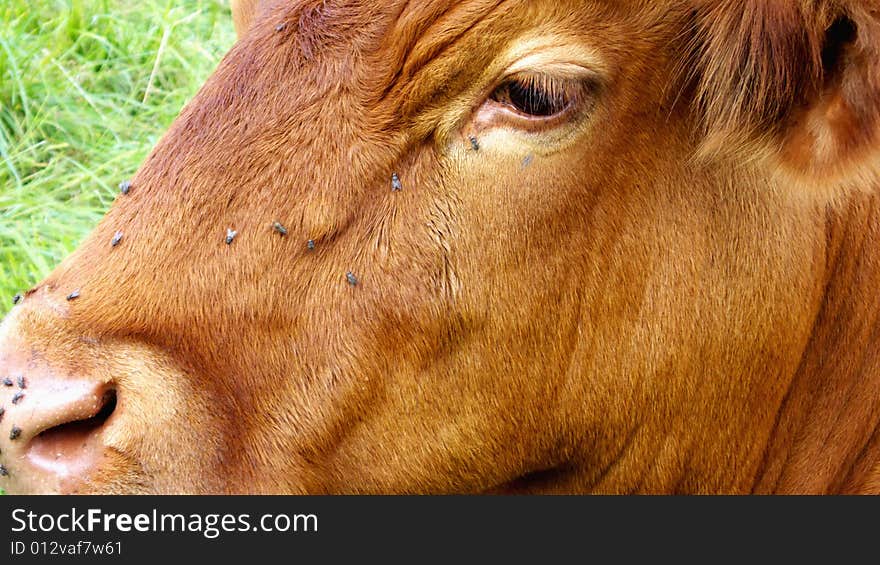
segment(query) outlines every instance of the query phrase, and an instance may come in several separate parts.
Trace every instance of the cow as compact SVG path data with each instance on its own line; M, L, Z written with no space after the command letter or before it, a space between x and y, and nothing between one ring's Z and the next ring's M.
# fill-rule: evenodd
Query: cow
M11 493L735 493L880 493L880 30L880 11L872 0L385 0L242 0L232 4L239 39L81 246L37 286L20 296L0 331L0 407L0 485Z

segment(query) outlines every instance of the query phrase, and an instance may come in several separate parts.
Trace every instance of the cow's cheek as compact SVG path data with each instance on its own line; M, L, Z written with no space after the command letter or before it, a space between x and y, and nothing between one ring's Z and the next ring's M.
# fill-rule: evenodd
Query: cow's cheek
M207 387L200 386L201 376L184 370L166 357L146 346L125 344L120 346L103 369L118 376L120 426L109 426L105 435L107 449L107 477L122 475L130 465L136 474L143 473L148 479L148 490L152 492L182 492L195 493L228 491L226 479L234 480L234 474L220 475L215 470L222 465L227 426L221 417L223 410L212 410L217 404L209 395ZM121 462L121 469L112 469Z

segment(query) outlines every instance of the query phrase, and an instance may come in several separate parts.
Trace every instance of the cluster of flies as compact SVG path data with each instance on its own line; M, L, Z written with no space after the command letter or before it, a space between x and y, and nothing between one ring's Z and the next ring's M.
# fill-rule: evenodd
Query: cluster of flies
M23 375L19 375L14 381L11 376L6 376L2 382L3 388L11 388L17 385L18 389L14 394L11 401L13 405L19 405L25 397L25 389L27 389L27 380ZM14 424L10 429L9 439L12 441L18 440L22 433L21 428ZM9 471L4 465L0 464L0 477L9 477ZM7 409L0 405L0 423L4 418Z
M391 192L401 192L404 187L399 175L395 172L391 177ZM288 230L280 221L274 221L271 226L272 230L281 237L288 237ZM231 228L227 228L225 238L225 244L230 247L239 235L239 232ZM111 247L115 248L121 244L125 236L122 231L116 231L111 241ZM132 188L132 183L129 179L119 184L119 190L122 195L129 195ZM359 285L359 280L353 272L347 272L345 278L349 285L354 286ZM69 303L76 300L82 295L80 289L76 289L65 297ZM310 239L306 242L306 246L309 251L314 251L317 246L316 240ZM472 136L469 139L473 149L477 152L480 147L476 138ZM13 305L18 305L24 298L22 294L16 294L13 298ZM285 23L278 27L279 31L284 29Z
M398 173L394 172L391 177L391 192L403 192L403 184ZM288 231L286 227L278 221L274 221L271 226L273 231L281 237L288 237ZM239 232L231 228L227 228L225 238L225 244L230 247L239 235ZM132 188L131 180L125 180L118 185L120 193L124 196L129 195ZM111 241L111 247L115 248L122 243L124 236L123 231L116 231ZM360 282L353 272L346 272L346 282L352 286L357 286ZM471 134L468 138L472 149L476 152L480 151L480 145L478 139ZM80 297L80 289L76 289L65 297L69 303L76 300ZM308 251L315 251L317 244L315 240L309 239L306 244ZM13 305L17 305L25 298L20 294L16 294L13 298ZM532 162L532 154L524 159L523 167L527 167ZM275 27L278 32L283 31L287 26L286 22Z

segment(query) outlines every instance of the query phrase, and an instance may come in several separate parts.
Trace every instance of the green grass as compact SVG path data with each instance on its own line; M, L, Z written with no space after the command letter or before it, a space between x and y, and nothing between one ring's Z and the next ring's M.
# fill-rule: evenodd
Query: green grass
M0 5L0 317L12 307L12 296L38 283L93 228L115 198L119 182L130 177L187 101L192 97L235 40L227 0L1 0Z

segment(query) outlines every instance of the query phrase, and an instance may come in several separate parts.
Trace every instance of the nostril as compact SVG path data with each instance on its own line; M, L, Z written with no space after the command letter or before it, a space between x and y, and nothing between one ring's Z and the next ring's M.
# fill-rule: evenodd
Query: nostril
M70 438L78 436L87 436L100 429L113 413L115 410L117 402L115 390L108 390L104 395L101 402L101 407L97 413L91 417L61 424L41 432L33 441L51 442L64 441Z
M99 433L116 410L117 402L116 391L111 389L104 393L98 411L90 417L60 424L45 430L30 441L29 456L32 462L63 475L75 474L92 464L99 447Z

